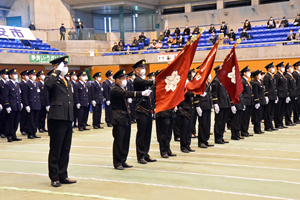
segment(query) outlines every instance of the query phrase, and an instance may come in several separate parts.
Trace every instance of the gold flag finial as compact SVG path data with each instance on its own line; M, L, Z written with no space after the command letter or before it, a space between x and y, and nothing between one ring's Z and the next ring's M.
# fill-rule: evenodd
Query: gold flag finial
M200 29L200 34L202 34L205 30L204 26L203 28L202 26Z
M224 37L224 33L220 33L218 37L219 37L219 38L221 41Z

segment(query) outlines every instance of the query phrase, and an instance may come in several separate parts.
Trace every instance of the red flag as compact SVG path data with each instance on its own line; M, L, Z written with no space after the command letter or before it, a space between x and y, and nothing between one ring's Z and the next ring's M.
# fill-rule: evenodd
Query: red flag
M235 44L234 46L230 52L225 59L222 65L221 65L219 73L218 72L218 77L221 83L223 84L231 98L234 104L237 104L239 101L239 96L242 92L244 90L240 73L237 59L235 49Z
M186 89L187 87L187 91L191 91L195 94L200 94L200 95L204 94L205 90L206 83L213 66L218 48L219 41L217 41L205 59L202 64L199 68L198 73L200 75L193 79L188 83L187 84Z
M185 92L184 92L186 80L189 72L190 67L194 57L200 37L200 34L196 40L191 45L189 41L185 46L179 53L178 55L169 66L162 71L156 78L156 113L176 107L180 102L184 100L184 96Z

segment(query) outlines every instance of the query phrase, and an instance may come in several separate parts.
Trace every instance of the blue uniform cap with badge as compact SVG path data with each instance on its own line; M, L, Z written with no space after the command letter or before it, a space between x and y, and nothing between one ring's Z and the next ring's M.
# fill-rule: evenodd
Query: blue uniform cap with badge
M292 67L288 62L285 67L286 71L287 70L291 67Z
M6 68L0 71L1 76L3 74L7 74L9 70L7 69L9 68Z
M120 78L126 76L127 76L125 69L122 69L120 70L114 74L113 78L115 79Z
M88 74L84 71L80 71L82 72L79 72L77 76L79 77L82 76L86 76Z
M93 78L100 77L101 77L101 72L98 72L94 74L93 77Z
M276 65L277 70L279 67L284 67L284 63L283 65L284 62L282 62Z
M68 56L62 56L64 57L57 58L49 62L53 65L59 65L62 61L64 64L68 64Z
M296 68L298 66L300 66L300 61L297 62L292 65Z
M45 75L44 71L42 70L37 73L37 77L42 76L40 75Z
M18 74L16 68L14 68L10 70L6 73L9 75Z
M253 78L254 77L262 73L263 72L259 70L255 70L257 71L253 71L251 74Z
M19 74L22 76L28 75L28 70L25 70Z
M269 64L264 67L268 70L269 68L273 68L274 67L273 62Z
M132 71L128 73L127 76L131 76L134 75L134 71Z
M146 67L145 63L146 65L146 61L147 60L143 59L139 61L131 67L134 69L135 69L139 67Z
M105 74L106 78L107 77L113 76L113 72L110 70L108 70Z
M152 72L147 75L148 78L152 76L154 76L154 72Z
M250 71L249 66L247 66L240 71L240 73L242 77L245 72L249 72Z
M70 76L74 76L75 75L76 77L76 72L74 71L73 70L70 74Z
M70 77L70 73L69 72L64 76L66 77Z
M29 71L28 74L29 75L35 75L36 74L36 70L34 69L33 69Z

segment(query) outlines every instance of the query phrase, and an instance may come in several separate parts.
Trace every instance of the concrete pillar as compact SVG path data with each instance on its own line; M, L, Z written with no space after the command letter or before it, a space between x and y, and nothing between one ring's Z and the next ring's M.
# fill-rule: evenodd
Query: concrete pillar
M224 7L224 0L217 0L217 9L223 9Z
M119 9L119 22L120 36L123 40L124 41L125 41L124 28L124 13L123 6L120 6Z
M185 3L185 13L189 13L193 10L192 9L191 3Z
M259 0L251 0L251 5L259 5Z

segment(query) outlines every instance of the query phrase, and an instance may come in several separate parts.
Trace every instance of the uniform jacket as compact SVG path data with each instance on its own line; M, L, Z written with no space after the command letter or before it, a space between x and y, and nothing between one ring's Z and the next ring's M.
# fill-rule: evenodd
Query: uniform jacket
M19 86L21 90L21 103L23 104L23 108L24 107L28 106L27 96L28 92L27 86L25 81L22 80L19 84Z
M285 77L279 72L277 72L274 76L276 88L277 88L277 94L279 98L286 98L288 95L287 81Z
M136 77L133 83L135 92L136 91L143 91L150 88L154 83L154 81L150 80L145 80L140 77L141 76L136 75ZM144 97L142 103L139 105L145 109L151 109L152 105L151 98L149 97ZM144 111L138 108L137 111L138 112L144 112ZM140 98L137 98L137 102L139 102Z
M94 101L92 100L96 101L97 104L102 104L103 102L103 90L102 83L95 81L91 84L90 88L91 100Z
M3 107L3 109L8 107L8 87L7 85L3 80L2 78L0 81L0 103Z
M105 100L106 101L110 101L110 92L111 90L115 85L114 81L112 84L108 79L106 80L104 80L103 83L103 93Z
M70 80L73 96L73 101L74 105L78 104L79 103L78 96L78 86L76 81L71 80L71 82Z
M294 71L292 75L293 75L294 79L296 80L297 94L299 97L300 95L300 76L299 72L295 71Z
M40 80L38 83L38 86L40 90L40 98L41 106L49 106L50 104L49 100L49 96L48 91L44 85L44 82L43 84Z
M210 87L209 89L208 86L209 83L207 83L206 86L206 91L207 93L205 97L199 96L201 95L195 95L194 98L194 103L195 107L199 107L203 110L211 110L212 108L212 100Z
M254 100L254 104L260 103L262 105L266 105L265 93L263 84L257 81L254 81L252 87L252 92L254 96L253 95Z
M88 107L89 103L88 91L88 87L86 83L82 83L80 80L77 84L78 88L78 100L81 106L84 107Z
M11 80L7 82L8 90L8 100L9 104L8 107L11 107L12 111L21 111L21 91L19 85L19 83L15 82L14 84Z
M178 108L177 115L182 116L184 116L189 118L192 111L193 104L192 97L195 95L191 92L187 92L186 94L185 92L185 97L184 101L181 102L178 106Z
M211 92L213 103L214 104L218 104L220 108L229 108L230 106L230 99L228 94L225 88L222 84L218 78L217 76L212 82L211 86L212 86Z
M287 80L288 92L289 96L294 98L298 96L297 94L297 90L296 81L292 75L288 73L287 72L285 76Z
M253 104L253 100L252 87L248 81L243 77L242 76L242 81L244 89L242 93L245 106L251 106Z
M39 110L41 109L40 94L40 88L38 87L38 83L34 81L29 80L26 82L28 93L27 91L27 96L28 106L29 106L31 110Z
M263 84L265 88L265 97L266 95L269 99L270 100L276 100L277 98L277 91L275 85L273 76L268 72L264 77L263 82Z

